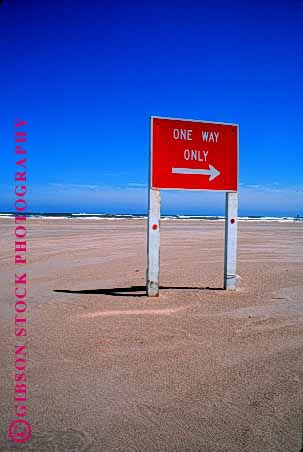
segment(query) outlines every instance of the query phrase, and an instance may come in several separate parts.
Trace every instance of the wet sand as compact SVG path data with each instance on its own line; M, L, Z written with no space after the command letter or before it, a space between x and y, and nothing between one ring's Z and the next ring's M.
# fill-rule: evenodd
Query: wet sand
M28 317L29 321L28 358L29 417L33 427L33 437L29 444L14 445L6 440L6 429L12 418L14 403L14 358L13 287L15 269L13 263L14 229L12 220L0 219L1 274L0 326L1 330L0 451L73 452L299 452L302 446L303 398L303 223L239 223L239 289L235 294L223 291L223 260L224 224L219 222L166 220L161 223L161 296L150 300L145 296L146 244L146 222L142 220L28 220Z

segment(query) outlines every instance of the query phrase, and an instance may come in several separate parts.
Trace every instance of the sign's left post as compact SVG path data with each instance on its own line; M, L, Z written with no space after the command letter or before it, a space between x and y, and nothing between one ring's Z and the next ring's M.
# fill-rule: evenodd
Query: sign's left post
M148 214L147 259L147 274L146 278L147 290L147 296L152 297L159 296L159 281L160 259L160 205L161 199L160 190L149 188Z

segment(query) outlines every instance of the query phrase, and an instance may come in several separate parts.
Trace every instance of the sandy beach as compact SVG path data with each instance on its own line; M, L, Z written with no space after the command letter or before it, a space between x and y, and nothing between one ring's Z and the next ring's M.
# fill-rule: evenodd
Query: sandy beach
M28 404L33 433L31 442L25 445L8 442L6 433L14 409L14 323L13 319L14 293L14 222L9 219L0 219L1 285L0 326L1 330L0 451L73 452L299 452L302 446L303 398L303 223L255 222L239 222L238 291L232 294L223 290L224 222L167 220L161 222L161 249L160 298L146 298L145 291L146 251L146 220L28 219L28 315L29 319L28 354Z

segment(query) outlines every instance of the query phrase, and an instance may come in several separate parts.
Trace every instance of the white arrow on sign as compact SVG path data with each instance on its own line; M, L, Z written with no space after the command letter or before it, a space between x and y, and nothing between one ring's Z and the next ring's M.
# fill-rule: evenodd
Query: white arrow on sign
M215 168L211 165L209 163L209 169L203 169L183 168L172 168L172 173L177 174L190 174L205 175L209 175L209 181L211 181L220 175L220 171Z

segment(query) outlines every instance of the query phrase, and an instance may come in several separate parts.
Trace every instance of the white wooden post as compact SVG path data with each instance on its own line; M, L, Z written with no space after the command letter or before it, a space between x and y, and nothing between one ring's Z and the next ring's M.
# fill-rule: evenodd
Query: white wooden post
M238 207L238 193L230 192L226 192L226 202L225 225L225 244L224 267L224 289L229 290L236 290L236 279L237 257L237 229Z
M148 209L148 226L147 249L147 273L146 277L147 295L151 297L159 296L159 278L160 256L160 203L161 199L160 194L160 190L149 188Z

